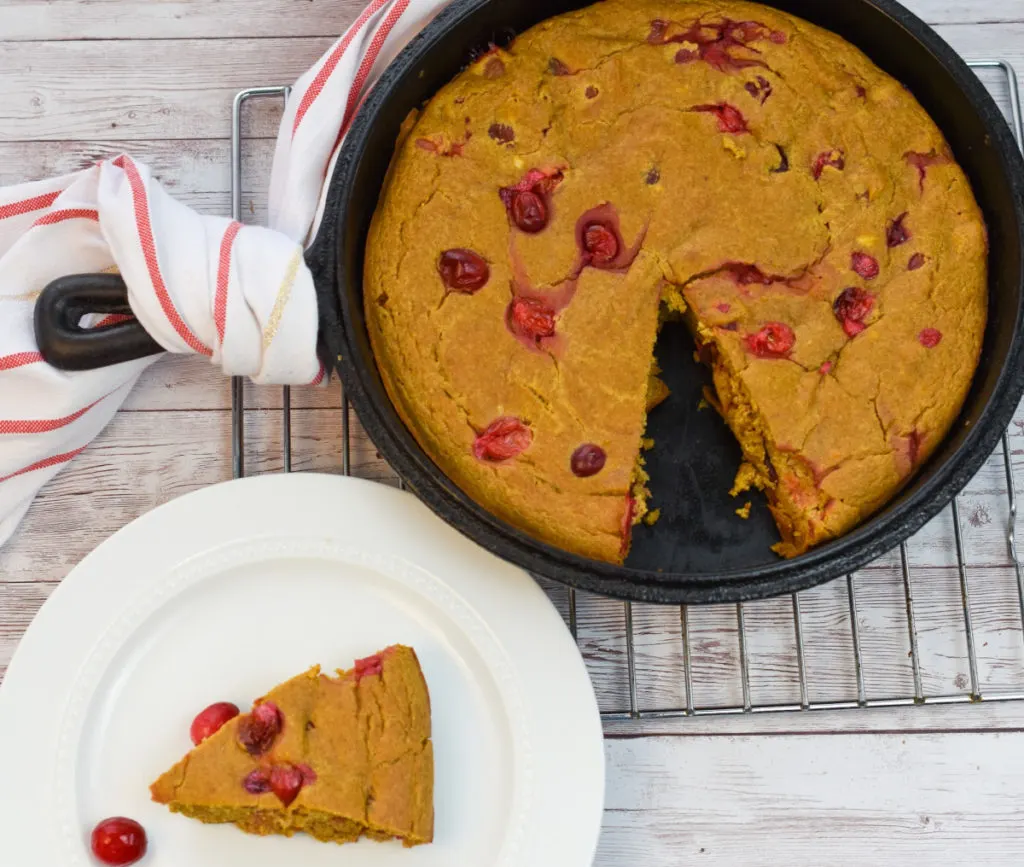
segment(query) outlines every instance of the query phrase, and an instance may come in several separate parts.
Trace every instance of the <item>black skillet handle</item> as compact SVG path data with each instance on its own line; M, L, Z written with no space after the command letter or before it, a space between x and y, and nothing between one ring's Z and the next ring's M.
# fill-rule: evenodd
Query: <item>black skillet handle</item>
M60 278L47 285L37 300L34 313L35 335L40 352L46 362L58 369L70 371L93 370L165 352L135 320L90 329L82 328L79 323L82 317L91 313L131 315L126 284L118 274L82 274Z

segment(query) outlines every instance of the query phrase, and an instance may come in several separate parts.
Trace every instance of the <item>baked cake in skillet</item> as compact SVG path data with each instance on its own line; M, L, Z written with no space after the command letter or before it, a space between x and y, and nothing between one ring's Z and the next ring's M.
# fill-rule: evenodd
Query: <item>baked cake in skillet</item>
M608 0L547 21L475 61L406 124L369 236L364 285L368 328L381 375L395 406L426 452L462 489L490 511L540 540L590 558L620 563L629 551L630 529L647 511L642 454L646 413L664 394L652 372L653 344L666 316L683 316L713 372L716 393L709 395L744 449L736 490L763 488L782 536L776 551L788 558L850 530L887 502L942 440L959 413L979 359L987 308L987 238L979 207L942 134L911 94L843 38L757 3L674 0Z

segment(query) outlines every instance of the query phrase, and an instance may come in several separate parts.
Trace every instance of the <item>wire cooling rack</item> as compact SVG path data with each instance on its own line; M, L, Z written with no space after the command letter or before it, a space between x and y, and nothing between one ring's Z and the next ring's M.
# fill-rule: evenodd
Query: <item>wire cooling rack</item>
M580 646L594 681L603 716L608 722L717 715L1024 701L1024 576L1016 545L1017 494L1014 462L1024 451L1011 448L1013 438L1024 442L1024 416L1020 413L984 469L944 513L910 541L866 569L839 582L782 599L703 608L669 608L618 602L544 583ZM969 62L1006 111L1019 144L1024 143L1020 94L1015 70L1004 60L978 60ZM242 218L242 113L247 102L256 99L287 99L288 87L260 87L239 92L234 103L232 137L232 216ZM236 478L245 475L244 382L232 381L233 472ZM352 425L349 401L343 391L341 473L352 474ZM291 390L283 388L283 470L292 471Z

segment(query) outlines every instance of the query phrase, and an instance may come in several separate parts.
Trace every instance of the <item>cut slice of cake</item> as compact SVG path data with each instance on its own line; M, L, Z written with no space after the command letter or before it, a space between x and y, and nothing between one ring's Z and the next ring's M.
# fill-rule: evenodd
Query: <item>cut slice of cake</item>
M257 701L251 713L234 718L187 755L151 785L152 799L176 812L206 823L234 823L245 832L262 835L304 832L324 842L350 843L364 836L379 840L399 839L408 847L433 841L433 758L429 693L415 652L408 647L392 646L332 678L322 674L318 666L282 684Z

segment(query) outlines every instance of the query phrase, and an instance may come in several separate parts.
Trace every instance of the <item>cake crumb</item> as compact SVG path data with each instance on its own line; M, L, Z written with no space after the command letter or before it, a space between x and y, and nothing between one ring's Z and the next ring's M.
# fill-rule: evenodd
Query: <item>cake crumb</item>
M744 506L740 508L735 510L736 514L741 518L745 520L749 519L751 513L752 507L752 502L748 501Z
M749 490L754 487L757 474L756 470L753 465L745 461L741 465L737 473L733 487L730 491L730 496L737 497L742 493Z
M744 159L748 156L746 150L729 137L723 137L722 141L723 147L739 159Z
M641 450L649 451L653 449L655 445L655 439L645 437L641 439Z
M652 527L658 520L660 518L661 512L660 508L657 508L648 512L643 519L644 523Z
M661 300L666 309L671 313L684 314L687 310L687 304L683 299L680 291L676 287L672 287L670 291L664 292Z
M698 411L703 411L711 408L709 402L703 396L698 403L697 408Z

